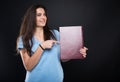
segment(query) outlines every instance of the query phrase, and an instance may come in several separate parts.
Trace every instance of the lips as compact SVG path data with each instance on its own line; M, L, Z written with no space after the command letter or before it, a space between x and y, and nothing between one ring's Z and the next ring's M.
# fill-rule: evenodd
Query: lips
M40 21L40 23L44 24L46 22L44 21Z
M45 20L40 20L41 23L45 23Z

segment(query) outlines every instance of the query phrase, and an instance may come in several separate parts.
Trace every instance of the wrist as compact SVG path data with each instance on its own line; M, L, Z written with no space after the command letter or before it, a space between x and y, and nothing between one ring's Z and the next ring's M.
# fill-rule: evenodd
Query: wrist
M45 50L43 46L40 44L39 43L40 48L44 51Z

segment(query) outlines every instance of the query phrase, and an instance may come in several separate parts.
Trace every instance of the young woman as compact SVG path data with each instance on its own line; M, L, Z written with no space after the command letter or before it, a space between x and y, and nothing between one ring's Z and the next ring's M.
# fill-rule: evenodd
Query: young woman
M44 6L40 5L32 5L27 11L22 22L19 36L17 40L17 49L20 53L21 59L22 57L23 64L26 70L26 75L25 82L63 82L63 78L64 76L63 71L60 60L60 45L58 41L59 41L59 32L56 30L51 30L47 25L47 20L46 9ZM86 56L86 52L87 48L85 47L81 49L80 48L80 53L82 53L85 58ZM55 37L54 35L52 32L56 33L55 34Z

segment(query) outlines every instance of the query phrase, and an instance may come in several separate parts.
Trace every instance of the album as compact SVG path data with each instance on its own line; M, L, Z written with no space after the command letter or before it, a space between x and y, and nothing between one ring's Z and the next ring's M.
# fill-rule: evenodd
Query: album
M82 26L62 26L64 27L59 27L60 35L60 56L62 60L77 59L82 59L85 58L81 55L83 54L80 54L80 48L82 48L84 43L83 42L83 31Z

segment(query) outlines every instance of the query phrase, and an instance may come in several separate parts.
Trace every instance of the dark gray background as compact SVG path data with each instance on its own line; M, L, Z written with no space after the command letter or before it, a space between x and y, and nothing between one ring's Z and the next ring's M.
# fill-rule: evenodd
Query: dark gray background
M27 8L32 4L36 3L40 3L46 6L48 10L48 23L51 28L59 29L58 28L59 26L80 25L84 26L83 27L84 33L84 38L85 46L89 49L87 52L88 54L86 59L82 60L72 60L68 62L64 63L62 63L65 75L65 77L64 82L109 82L107 81L117 82L119 80L120 70L120 62L119 58L120 52L120 8L119 4L117 0L0 0L2 1L0 7L0 82L6 82L10 81L15 82L24 82L25 74L25 70L22 63L21 59L19 55L17 57L15 48L16 46L16 38L17 38L20 27L21 20Z

